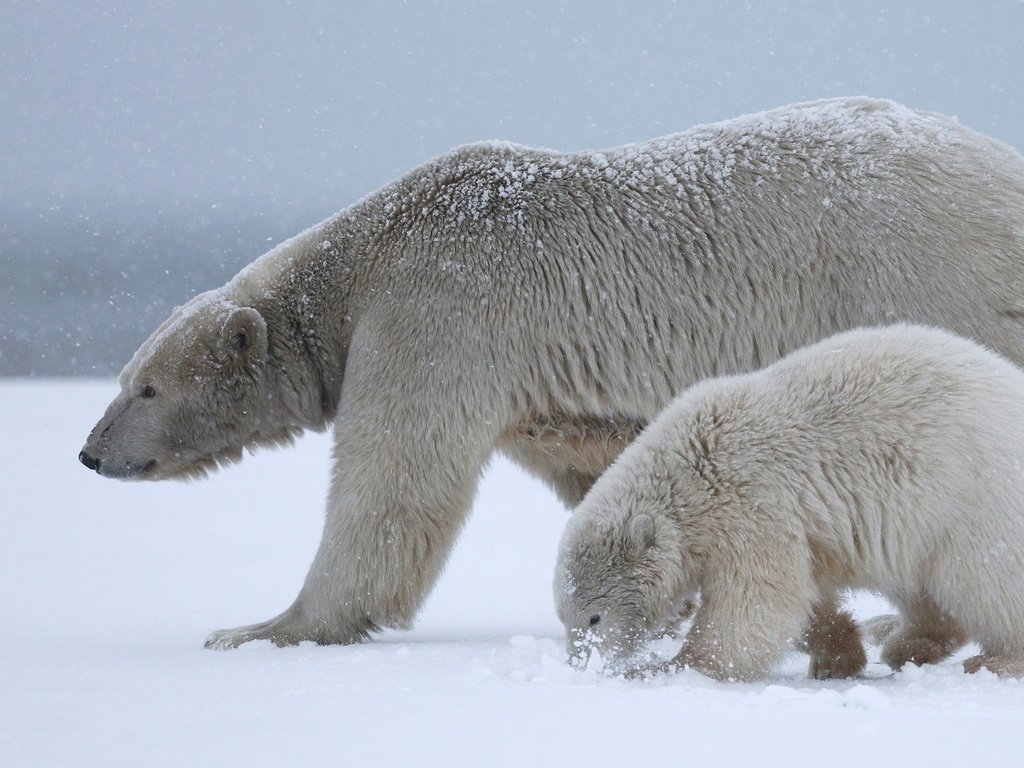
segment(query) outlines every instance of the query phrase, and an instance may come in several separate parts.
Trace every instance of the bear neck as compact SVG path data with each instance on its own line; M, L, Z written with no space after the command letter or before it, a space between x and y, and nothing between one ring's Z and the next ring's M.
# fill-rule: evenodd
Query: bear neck
M224 289L237 304L256 308L263 316L268 326L268 356L285 413L281 416L293 426L320 431L332 422L337 412L342 380L353 323L351 303L358 255L363 249L346 210L274 248L241 271Z
M293 419L302 427L321 431L333 421L337 411L348 344L347 338L298 296L280 301L272 310L280 319L273 324L278 331L277 344L285 350L283 354L272 356L281 358L278 374L280 379L279 387L292 394L290 411Z

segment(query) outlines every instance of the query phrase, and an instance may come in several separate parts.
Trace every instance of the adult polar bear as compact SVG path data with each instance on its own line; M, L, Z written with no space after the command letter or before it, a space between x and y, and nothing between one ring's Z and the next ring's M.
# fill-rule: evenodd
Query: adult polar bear
M80 459L104 476L158 479L198 472L239 457L243 446L278 441L300 429L335 426L335 460L323 538L302 589L290 609L264 623L213 634L207 645L228 648L259 637L281 644L357 642L379 627L407 625L436 579L470 507L482 468L497 448L545 479L568 505L575 505L626 444L683 388L698 379L756 369L805 344L850 327L900 320L937 325L986 343L1024 364L1024 160L1015 151L944 118L875 99L845 98L795 105L605 152L565 154L502 144L473 144L446 154L264 255L223 287L185 303L142 347L120 376L122 390L90 435ZM840 620L824 605L821 621Z

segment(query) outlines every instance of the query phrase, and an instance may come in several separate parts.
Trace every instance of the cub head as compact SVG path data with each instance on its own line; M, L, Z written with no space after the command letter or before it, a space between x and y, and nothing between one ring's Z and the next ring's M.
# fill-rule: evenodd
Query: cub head
M222 463L238 460L244 447L259 443L287 441L295 430L281 424L271 368L268 364L268 327L257 309L237 306L214 292L199 295L176 311L140 348L119 376L121 390L91 433L79 456L83 464L103 476L122 479L161 479L202 474Z
M653 632L668 625L686 599L692 596L668 528L670 522L642 511L591 515L585 502L575 513L567 528L560 547L554 587L557 612L566 629L567 650L572 665L585 667L596 650L610 671L619 672L634 661Z

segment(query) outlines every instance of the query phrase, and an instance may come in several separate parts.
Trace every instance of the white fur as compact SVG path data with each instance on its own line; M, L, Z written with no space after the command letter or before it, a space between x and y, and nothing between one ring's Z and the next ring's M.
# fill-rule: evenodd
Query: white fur
M939 330L913 326L849 331L794 353L759 372L698 383L669 405L599 480L573 516L561 545L556 591L560 614L574 639L609 628L633 640L626 649L633 652L640 638L699 588L702 600L677 664L688 664L716 677L750 679L764 675L787 643L804 635L817 603L830 600L845 586L879 591L900 607L905 623L886 644L886 659L893 665L942 659L968 638L980 642L982 653L968 667L988 666L1001 674L1024 675L1024 372L976 344ZM642 553L629 557L596 558L595 551L615 552L608 542L630 541L637 517L653 517L656 534ZM634 618L621 619L622 601L607 596L631 593ZM587 617L600 614L603 619L590 631Z
M460 147L432 161L258 259L215 294L186 304L125 371L121 393L86 444L82 460L113 476L168 477L234 459L244 445L284 440L297 429L334 427L336 459L321 545L294 606L269 622L217 634L212 643L223 648L256 638L352 642L383 626L407 626L434 582L470 508L479 473L497 449L546 479L568 505L576 504L611 461L681 389L701 378L757 369L791 350L843 329L901 319L947 327L1024 362L1024 307L1018 287L1024 280L1024 160L1012 150L943 118L884 101L854 98L801 104L602 152L561 153L493 142ZM266 355L234 352L224 330L236 307L256 309L266 322ZM149 380L158 383L156 400L137 400Z

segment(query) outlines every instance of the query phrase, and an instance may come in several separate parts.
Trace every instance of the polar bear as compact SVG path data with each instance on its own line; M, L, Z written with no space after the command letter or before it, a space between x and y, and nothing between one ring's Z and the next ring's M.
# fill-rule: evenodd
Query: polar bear
M300 430L334 428L335 457L322 540L296 602L270 621L214 634L208 644L221 649L262 637L277 644L357 642L383 627L407 627L434 582L467 516L480 474L493 452L500 451L546 480L568 506L575 505L614 458L677 393L697 379L757 369L787 352L840 330L901 319L948 327L1024 363L1024 159L1011 149L938 116L863 97L799 104L605 152L560 153L492 142L456 148L267 253L219 289L196 297L173 313L123 369L118 394L80 452L82 463L107 477L153 479L194 475L239 457L246 446L283 442Z
M689 666L718 679L752 680L766 675L789 642L807 636L816 604L833 602L839 590L850 587L879 591L898 607L903 621L884 646L883 659L893 667L943 659L969 639L980 643L982 653L965 662L969 672L985 667L1001 675L1024 676L1024 372L1001 357L969 341L937 329L898 325L845 332L794 353L759 372L704 381L683 392L620 456L574 512L561 542L555 581L556 604L574 658L581 662L595 646L613 666L631 662L646 637L700 591L700 603L682 648L670 667Z

